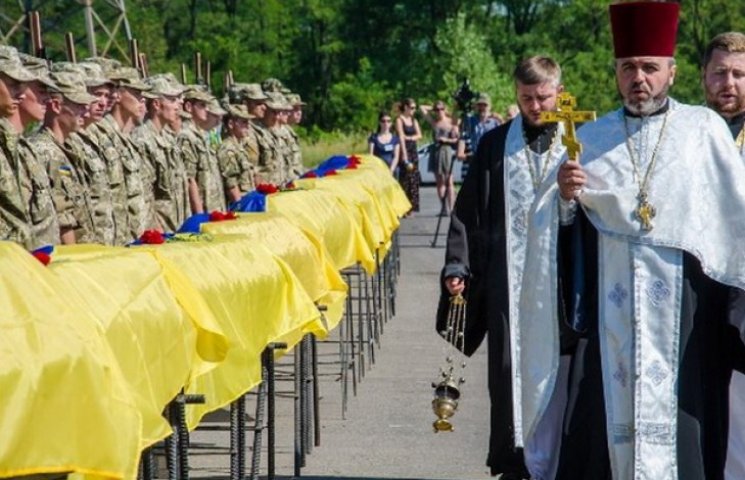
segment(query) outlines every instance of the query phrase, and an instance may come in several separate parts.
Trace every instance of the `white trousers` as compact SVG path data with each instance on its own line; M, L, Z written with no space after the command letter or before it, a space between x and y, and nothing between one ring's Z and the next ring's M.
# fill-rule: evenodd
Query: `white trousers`
M534 436L526 442L524 453L526 466L533 480L554 480L558 467L564 417L568 399L568 382L571 360L571 356L565 355L560 357L559 367L555 387L548 406L537 426Z
M733 372L730 388L730 408L729 431L727 459L725 473L725 480L741 480L745 479L745 375L735 372Z

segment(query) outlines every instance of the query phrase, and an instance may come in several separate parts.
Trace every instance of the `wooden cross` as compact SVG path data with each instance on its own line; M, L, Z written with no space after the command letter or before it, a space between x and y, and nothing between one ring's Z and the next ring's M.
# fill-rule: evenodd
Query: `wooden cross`
M556 123L560 122L564 124L565 132L562 136L562 144L566 146L568 158L573 161L579 161L579 155L582 151L582 144L577 140L575 122L583 123L596 120L596 111L575 111L576 103L576 98L568 92L563 92L558 95L557 107L558 111L545 111L541 112L541 121L547 123Z

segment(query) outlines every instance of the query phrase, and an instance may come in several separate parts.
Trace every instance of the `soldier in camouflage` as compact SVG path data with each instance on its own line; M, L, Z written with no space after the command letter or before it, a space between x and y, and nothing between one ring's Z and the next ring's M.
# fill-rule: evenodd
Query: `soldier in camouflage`
M22 197L28 212L31 238L27 248L34 249L47 245L52 245L60 243L60 231L54 206L50 179L44 166L31 154L26 138L20 137L18 141L18 153L20 161L18 174ZM16 114L10 118L17 132L27 132L38 129L45 117L50 88L53 92L56 88L50 79L46 61L25 54L20 56L24 66L37 77L39 81L29 82Z
M276 152L273 143L273 138L265 129L261 121L267 110L266 102L268 98L261 89L259 84L237 84L239 88L239 98L246 107L248 111L254 118L251 122L249 131L243 141L250 161L256 166L256 181L273 183L278 182L279 178L277 169Z
M101 128L107 135L121 163L126 196L125 201L127 224L126 232L122 232L122 238L117 234L117 243L122 242L126 243L140 237L146 229L158 224L155 208L153 186L155 179L153 170L130 135L134 128L143 122L146 111L145 99L142 94L151 88L140 79L139 71L130 67L118 67L108 72L108 76L116 83L117 87L111 112L100 123Z
M66 62L58 62L53 65L52 70L76 73L83 78L89 94L95 97L96 101L89 106L89 112L83 121L83 127L69 136L65 141L67 148L73 153L72 164L79 173L88 192L93 212L93 223L92 242L108 245L115 245L115 234L114 203L113 199L114 187L121 193L121 183L111 187L109 179L109 169L114 168L121 169L120 163L110 166L103 151L109 139L103 139L105 143L101 141L97 125L110 108L113 84L109 79L105 78L99 65L89 62L72 63ZM126 218L119 218L119 228L126 226Z
M305 171L305 167L302 160L302 155L298 136L293 127L301 123L303 114L303 106L307 104L301 100L300 94L290 93L285 96L292 109L289 113L286 126L289 136L289 143L292 159L290 163L292 171L297 175L302 175Z
M184 88L161 75L156 75L145 80L151 89L142 93L147 100L148 113L146 122L134 129L133 137L153 170L154 176L153 189L157 224L149 227L167 231L175 232L190 214L190 209L187 192L186 172L182 161L178 154L173 128L178 126Z
M228 113L221 106L217 99L213 97L207 106L208 118L207 125L208 123L208 143L212 151L216 154L222 141L219 127L222 123L223 118Z
M184 95L184 111L189 114L190 119L184 120L177 141L186 170L189 183L189 194L193 213L199 213L215 211L222 211L226 210L225 197L217 158L209 144L209 132L212 126L209 119L208 105L214 98L198 85L189 86Z
M62 243L88 243L94 240L93 213L89 196L82 176L73 163L73 154L65 144L65 140L82 126L84 117L88 114L89 105L97 99L88 93L82 77L70 72L55 72L50 75L58 91L50 94L42 130L29 138L28 144L30 148L27 154L31 155L44 166L49 176L54 204L60 229L60 238Z
M289 180L287 168L287 159L290 154L281 131L280 117L283 111L287 110L288 106L282 94L277 92L267 92L266 110L262 119L254 125L259 133L260 155L260 168L265 166L272 183L281 184ZM260 169L260 174L264 172Z
M22 65L17 53L12 47L0 47L0 240L16 242L30 249L41 246L32 231L33 224L29 210L29 201L24 194L24 182L29 189L28 176L22 175L25 169L18 151L19 136L23 129L19 107L26 97L30 84L39 79ZM48 179L39 192L39 199L49 199ZM51 243L59 243L59 230L56 236ZM37 169L31 169L30 174L34 173ZM11 123L11 118L16 118L15 122ZM43 173L40 178L44 179Z
M217 154L225 192L229 204L236 201L255 188L255 167L249 160L247 153L242 143L250 128L250 122L252 118L244 105L229 105L223 126L223 133L224 137Z

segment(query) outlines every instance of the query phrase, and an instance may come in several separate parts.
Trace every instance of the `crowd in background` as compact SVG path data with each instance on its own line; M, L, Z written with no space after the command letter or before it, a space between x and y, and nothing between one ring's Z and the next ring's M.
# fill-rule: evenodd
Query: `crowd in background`
M429 151L428 171L434 174L437 193L442 205L440 215L450 215L455 199L455 190L453 178L453 162L459 160L464 162L463 176L467 170L466 166L475 151L482 136L490 130L515 117L519 111L516 104L507 107L505 117L491 110L491 100L488 94L479 94L473 106L473 111L462 118L450 112L443 101L437 101L432 105L420 105L419 110L421 117L431 129L432 135ZM393 108L399 113L394 119L386 110L379 114L377 130L368 137L369 153L382 159L388 166L392 175L396 176L412 204L412 211L419 211L419 189L421 178L418 151L418 142L423 139L422 129L416 117L417 105L414 99L406 98Z
M304 102L275 78L259 83L235 83L229 86L225 98L218 100L203 84L182 84L172 73L145 75L141 71L107 58L91 58L81 62L52 62L20 53L14 47L0 46L0 240L16 241L31 250L60 243L97 243L107 245L125 245L139 238L147 229L174 233L191 214L223 211L261 182L282 184L304 173L298 137L292 127L301 121Z

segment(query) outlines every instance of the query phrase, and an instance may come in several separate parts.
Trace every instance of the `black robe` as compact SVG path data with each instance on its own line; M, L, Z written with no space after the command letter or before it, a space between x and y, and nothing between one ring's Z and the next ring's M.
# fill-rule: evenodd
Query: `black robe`
M509 122L486 133L481 140L455 204L448 233L445 267L442 271L441 282L447 277L460 277L466 279L467 312L464 354L471 356L487 336L488 346L488 370L491 405L491 424L489 450L487 462L492 474L509 473L528 479L522 449L515 448L512 400L511 365L509 326L509 296L507 279L504 174L504 154ZM554 127L539 129L525 129L529 144L542 151L548 147ZM449 295L443 285L438 310L436 327L438 332L444 330L449 304ZM562 349L569 348L564 336L568 329L562 328Z
M722 480L727 451L729 396L729 383L733 369L742 369L745 358L745 345L736 325L741 325L745 316L745 292L714 281L702 272L699 261L689 253L684 253L678 402L677 455L679 480ZM573 226L560 228L560 271L567 288L568 310L574 313L574 324L582 325L583 337L573 359L569 398L557 480L611 480L611 475L606 433L606 422L598 330L598 301L597 280L598 270L597 231L580 208Z

